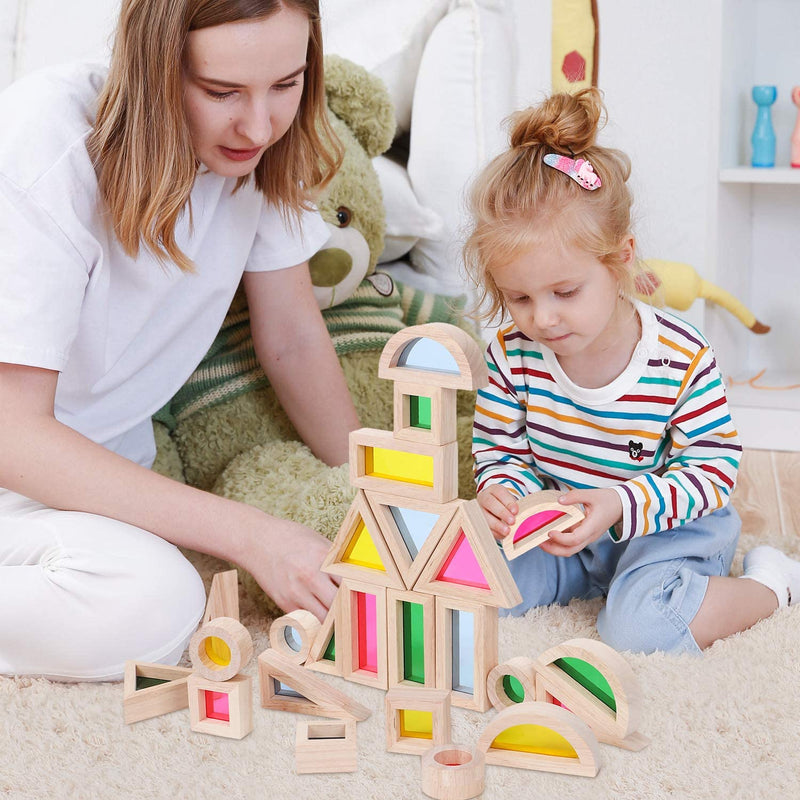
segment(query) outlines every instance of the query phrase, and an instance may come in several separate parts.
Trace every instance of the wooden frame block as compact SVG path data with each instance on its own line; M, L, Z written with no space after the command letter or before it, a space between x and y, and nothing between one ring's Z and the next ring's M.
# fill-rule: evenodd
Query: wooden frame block
M382 351L378 373L379 377L396 381L423 383L427 385L456 389L475 390L488 384L488 371L482 349L474 339L462 329L446 323L428 323L422 325L410 326L393 335ZM428 340L434 350L439 349L445 357L449 354L450 363L444 366L438 365L424 366L409 355L412 348L423 340Z
M312 645L305 663L306 668L320 672L340 676L342 672L340 653L335 640L336 628L337 609L340 601L340 595L338 591L317 636Z
M239 674L253 656L253 644L251 635L238 620L226 617L217 617L201 626L192 636L189 646L189 655L195 672L207 679L224 682Z
M336 645L342 668L342 677L348 680L384 690L388 689L388 665L386 588L343 578L338 592L340 596L336 626Z
M422 792L435 800L468 800L483 793L485 782L485 760L482 752L473 747L468 747L449 743L444 745L433 747L424 753L421 758Z
M187 681L193 671L189 668L133 661L126 661L125 666L123 688L123 707L124 723L130 724L189 707ZM143 682L150 684L141 688L136 687Z
M435 598L431 595L389 589L387 593L387 613L388 687L402 686L436 688L436 637ZM422 660L422 670L418 669Z
M314 614L305 610L297 609L273 621L269 633L270 646L297 664L303 664L307 659L311 648L321 628L321 624Z
M450 694L447 690L413 688L391 688L385 696L385 718L387 741L386 748L388 752L416 754L424 753L432 746L438 746L451 741Z
M538 699L537 694L535 661L531 658L520 655L494 667L490 672L487 681L487 689L489 700L496 710L500 710L519 703Z
M456 499L458 492L458 445L456 441L441 445L397 440L391 431L365 428L351 432L349 440L350 482L354 487L415 499L443 503Z
M293 663L272 649L267 649L258 656L258 668L261 706L268 709L325 717L352 719L361 721L370 717L370 711L365 707L309 671Z
M436 597L436 653L437 687L451 691L451 705L485 712L491 705L487 690L488 675L498 662L498 612L496 608L473 602L454 600L443 597ZM460 626L456 632L461 638L456 642L453 629L454 617Z
M546 702L558 701L584 720L593 731L598 740L628 750L638 751L647 746L650 740L638 732L641 715L642 694L638 681L629 664L617 651L600 641L588 639L573 639L547 650L535 661L537 699ZM586 664L589 668L582 668L580 663L570 662L563 659L576 659Z
M427 384L396 381L394 385L394 401L393 432L396 439L421 442L440 445L456 441L457 429L456 390L438 387ZM429 410L429 423L427 427L422 423L415 425L415 417L419 416L422 408L415 409L415 399L427 399Z
M596 776L599 770L600 756L597 740L589 727L576 715L556 705L532 701L508 707L498 713L488 724L479 738L477 748L485 754L485 760L488 764L590 777Z
M502 541L503 550L508 560L512 560L548 540L548 532L565 530L586 517L578 505L563 505L558 502L558 498L564 493L557 490L543 490L526 496L518 502L518 514L508 533Z
M203 623L208 622L218 617L229 617L240 621L238 585L238 573L236 569L216 573L213 577L203 618Z
M457 599L479 602L483 604L501 607L512 607L520 603L522 598L518 588L489 528L482 511L476 500L462 501L414 585L414 590Z
M193 673L188 679L188 689L191 729L196 732L210 734L227 738L242 739L253 730L252 711L252 680L250 676L242 674L237 675L224 682L209 680ZM227 694L227 701L222 703L222 710L214 710L214 695L218 698Z
M357 768L357 733L355 720L322 721L301 721L297 723L295 746L295 770L297 774L354 772Z
M406 585L396 565L390 548L363 491L359 489L320 568L324 572L380 586L398 589L404 589Z
M412 588L462 501L456 499L444 504L420 500L412 500L381 492L366 491L365 495L376 521L393 556L394 561L407 589Z

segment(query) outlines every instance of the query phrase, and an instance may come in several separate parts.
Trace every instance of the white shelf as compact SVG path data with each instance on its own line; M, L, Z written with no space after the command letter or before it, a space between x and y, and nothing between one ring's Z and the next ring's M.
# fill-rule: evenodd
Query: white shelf
M800 185L800 168L783 167L763 168L742 167L722 168L718 176L721 183L772 184L795 184Z

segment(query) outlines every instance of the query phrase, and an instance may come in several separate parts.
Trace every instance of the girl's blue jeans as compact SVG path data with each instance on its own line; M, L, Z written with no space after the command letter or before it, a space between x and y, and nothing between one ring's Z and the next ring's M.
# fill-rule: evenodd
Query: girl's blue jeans
M571 557L557 557L535 548L508 563L523 597L522 604L502 613L518 616L533 607L554 604L566 605L573 598L587 599L605 595L606 603L599 613L597 627L601 639L615 649L649 653L658 650L672 653L701 652L688 627L705 597L709 576L728 576L742 525L735 510L729 506L674 529L655 533L617 544L608 534Z

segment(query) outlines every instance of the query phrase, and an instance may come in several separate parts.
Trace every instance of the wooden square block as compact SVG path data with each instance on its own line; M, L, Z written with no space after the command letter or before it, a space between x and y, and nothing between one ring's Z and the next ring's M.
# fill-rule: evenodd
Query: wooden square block
M450 692L446 690L432 689L417 689L402 687L388 690L385 700L385 713L388 752L420 754L431 748L451 741Z
M227 738L242 739L252 731L252 680L250 676L240 674L224 682L209 680L199 675L195 674L188 678L188 689L191 729L196 732L211 734Z
M352 772L357 770L357 737L355 720L303 721L297 723L295 751L295 769L298 774Z

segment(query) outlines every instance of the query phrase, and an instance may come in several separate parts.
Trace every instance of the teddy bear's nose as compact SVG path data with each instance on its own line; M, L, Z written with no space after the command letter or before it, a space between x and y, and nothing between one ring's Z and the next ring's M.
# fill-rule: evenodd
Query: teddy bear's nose
M321 287L333 287L337 285L349 274L353 267L353 260L351 255L344 249L334 247L322 249L309 259L309 268L313 286Z

